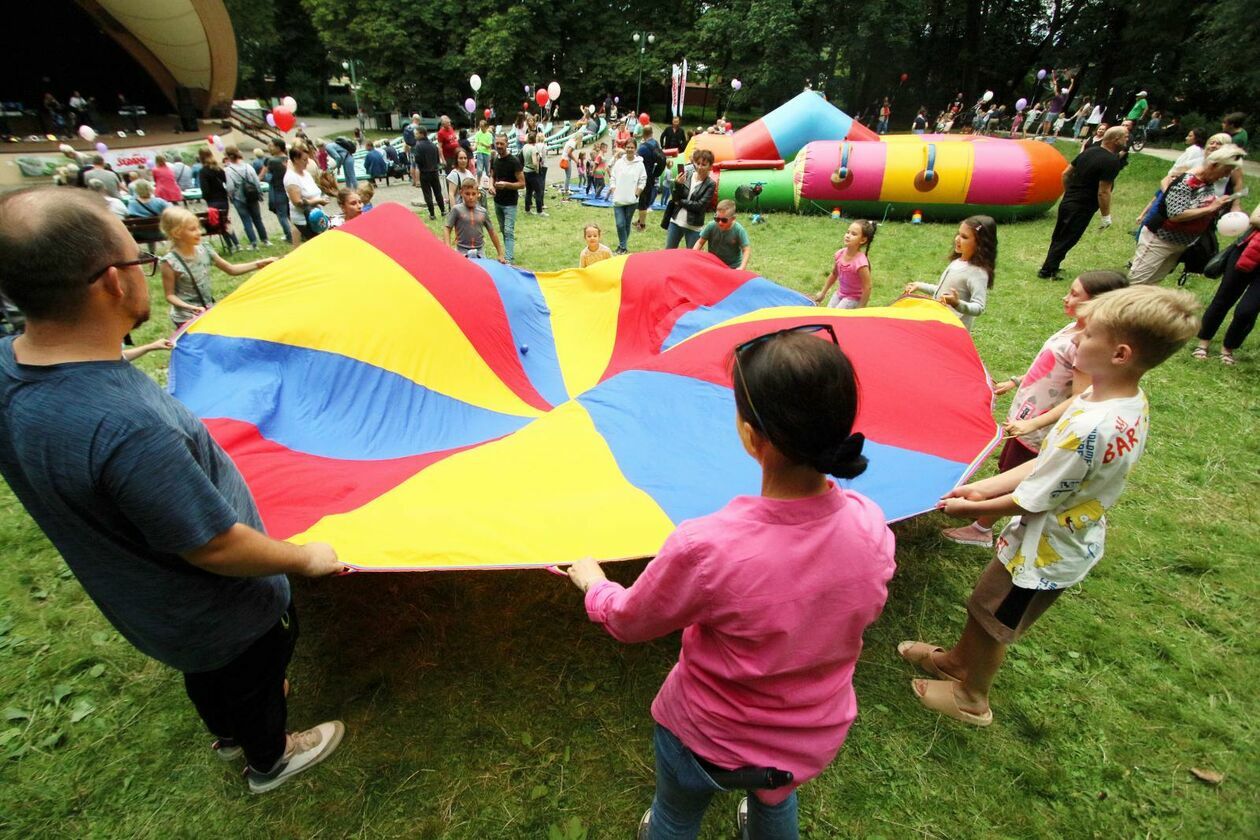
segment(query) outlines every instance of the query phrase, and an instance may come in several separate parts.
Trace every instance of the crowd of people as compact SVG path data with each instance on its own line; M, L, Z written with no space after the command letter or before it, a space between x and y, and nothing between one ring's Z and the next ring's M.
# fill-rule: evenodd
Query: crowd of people
M222 220L229 252L239 243L226 221L236 209L251 247L270 242L260 210L263 183L270 184L268 206L295 245L325 230L331 202L347 222L371 207L370 183L358 185L347 144L300 139L290 146L278 140L248 163L238 148L201 149L196 168L159 158L152 172L124 179L95 158L72 173L84 190L40 189L0 196L0 291L27 315L26 332L0 342L0 472L107 616L136 648L183 673L186 692L225 762L244 758L249 790L264 793L327 758L345 736L340 720L289 732L285 674L299 631L286 574L324 577L344 570L332 545L293 545L267 537L243 478L197 419L134 367L120 351L127 334L150 315L147 276L158 271L176 328L214 304L210 267L235 275L262 268L271 258L232 264L205 244L202 220L182 206L180 192L195 183ZM652 703L657 792L640 822L640 838L694 837L715 791L749 788L738 818L753 837L797 837L797 788L823 771L839 751L858 710L852 683L865 629L881 615L895 568L893 536L876 504L836 483L866 470L865 439L855 430L859 383L829 323L758 335L730 350L738 438L762 471L762 495L737 497L719 512L681 523L631 587L609 581L595 560L577 561L567 569L591 619L626 644L682 630L682 654ZM944 530L947 539L996 551L967 600L967 620L953 646L907 639L896 652L928 676L910 682L914 698L929 710L976 727L993 722L989 692L1006 652L1061 595L1083 580L1104 555L1107 520L1147 442L1149 419L1141 378L1197 336L1194 358L1204 358L1229 308L1238 305L1221 358L1228 365L1260 312L1260 209L1224 264L1225 279L1201 323L1193 295L1157 286L1182 252L1203 237L1223 211L1239 207L1243 147L1236 136L1191 133L1188 152L1175 164L1143 218L1131 272L1079 271L1062 299L1066 325L1052 333L1025 372L995 384L995 394L1013 393L997 475L949 491L939 507L968 524ZM663 247L708 250L732 268L746 269L753 249L732 201L716 201L712 153L701 148L679 163L688 137L676 120L657 141L653 127L618 125L612 143L575 141L560 153L585 190L609 195L618 242L614 251L594 220L582 226L581 268L623 254L662 185ZM488 238L500 262L514 262L517 206L543 215L548 150L538 125L522 121L517 151L486 123L462 138L445 117L433 140L416 117L404 134L405 150L368 148L367 173L408 172L431 218L444 217L446 244L468 258L485 259ZM1110 198L1130 129L1110 126L1072 162L1042 275L1053 279L1094 216L1111 223ZM997 276L998 224L977 214L959 223L938 281L903 288L948 306L969 330L984 313ZM858 219L846 227L815 301L855 310L870 304L876 223ZM161 258L144 252L121 219L154 216L171 247Z

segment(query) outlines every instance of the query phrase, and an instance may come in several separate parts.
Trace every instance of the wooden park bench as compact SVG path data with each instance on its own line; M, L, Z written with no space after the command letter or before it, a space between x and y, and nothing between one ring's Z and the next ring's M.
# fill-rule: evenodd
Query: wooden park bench
M123 218L124 225L137 243L147 247L150 252L154 252L154 244L168 239L160 229L160 216L134 217ZM215 227L210 225L208 218L208 209L195 213L201 224L204 232L211 236L218 235L222 246L226 249L227 243L223 235L222 225Z

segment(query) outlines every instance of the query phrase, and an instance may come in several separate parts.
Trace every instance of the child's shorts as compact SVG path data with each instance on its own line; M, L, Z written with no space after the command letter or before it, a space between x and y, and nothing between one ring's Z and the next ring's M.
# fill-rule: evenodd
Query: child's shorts
M992 638L1003 644L1013 644L1054 603L1064 590L1048 590L1026 589L1015 585L1010 574L1002 563L995 558L989 564L980 577L967 603L968 612Z
M1015 438L1008 438L999 456L999 472L1006 472L1037 457L1037 452L1027 447Z
M837 291L832 295L827 307L848 310L860 308L860 298L841 297Z

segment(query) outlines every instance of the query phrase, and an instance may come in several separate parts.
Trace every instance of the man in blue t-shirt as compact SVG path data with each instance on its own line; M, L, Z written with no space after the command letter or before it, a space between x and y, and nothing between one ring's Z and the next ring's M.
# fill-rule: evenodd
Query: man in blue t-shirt
M108 620L136 649L182 672L187 693L215 740L214 749L224 761L245 755L250 791L263 793L327 757L339 745L345 726L334 720L302 732L286 733L285 671L299 631L286 573L320 577L344 570L330 545L315 543L299 546L267 538L249 490L233 463L189 410L121 358L122 337L149 317L148 277L157 258L141 253L121 222L88 192L44 188L0 196L0 291L27 314L26 334L0 340L0 473Z
M646 125L642 131L642 141L638 147L637 154L642 160L647 176L647 184L644 190L640 193L638 201L639 215L637 226L639 230L645 230L647 212L653 203L656 193L656 181L667 166L665 155L654 135L652 125Z

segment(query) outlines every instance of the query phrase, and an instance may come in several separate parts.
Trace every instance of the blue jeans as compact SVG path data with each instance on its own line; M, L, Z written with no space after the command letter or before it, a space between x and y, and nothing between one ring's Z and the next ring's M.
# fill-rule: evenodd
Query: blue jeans
M354 156L349 154L336 143L327 143L324 148L333 164L333 172L339 167L343 169L346 188L357 189L357 177L354 164Z
M282 203L278 202L272 202L270 208L277 218L284 235L284 239L286 243L291 242L292 238L291 227L289 217L290 211L289 202L286 196Z
M880 119L877 123L877 133L881 135L888 133L888 120L884 119Z
M515 240L514 229L518 205L504 205L496 202L494 206L496 216L504 243L505 257L508 262L514 262L514 248Z
M685 240L687 248L692 248L699 239L700 232L679 226L676 222L671 221L666 233L665 250L676 249L680 243Z
M619 245L619 250L627 250L629 236L635 213L637 209L637 204L628 204L626 205L614 205L613 209Z
M656 790L652 805L649 840L689 840L698 836L703 816L715 792L724 791L697 761L695 756L672 732L658 724L654 729L654 749L656 760ZM796 840L799 836L797 795L794 791L785 801L773 806L764 804L753 794L748 795L748 837L752 840Z
M267 231L263 224L259 201L255 200L251 202L243 198L232 198L232 203L241 217L247 237L252 245L256 245L260 238L264 244L269 244Z
M491 159L491 155L486 153L475 153L475 170L478 175L484 175L490 173Z

